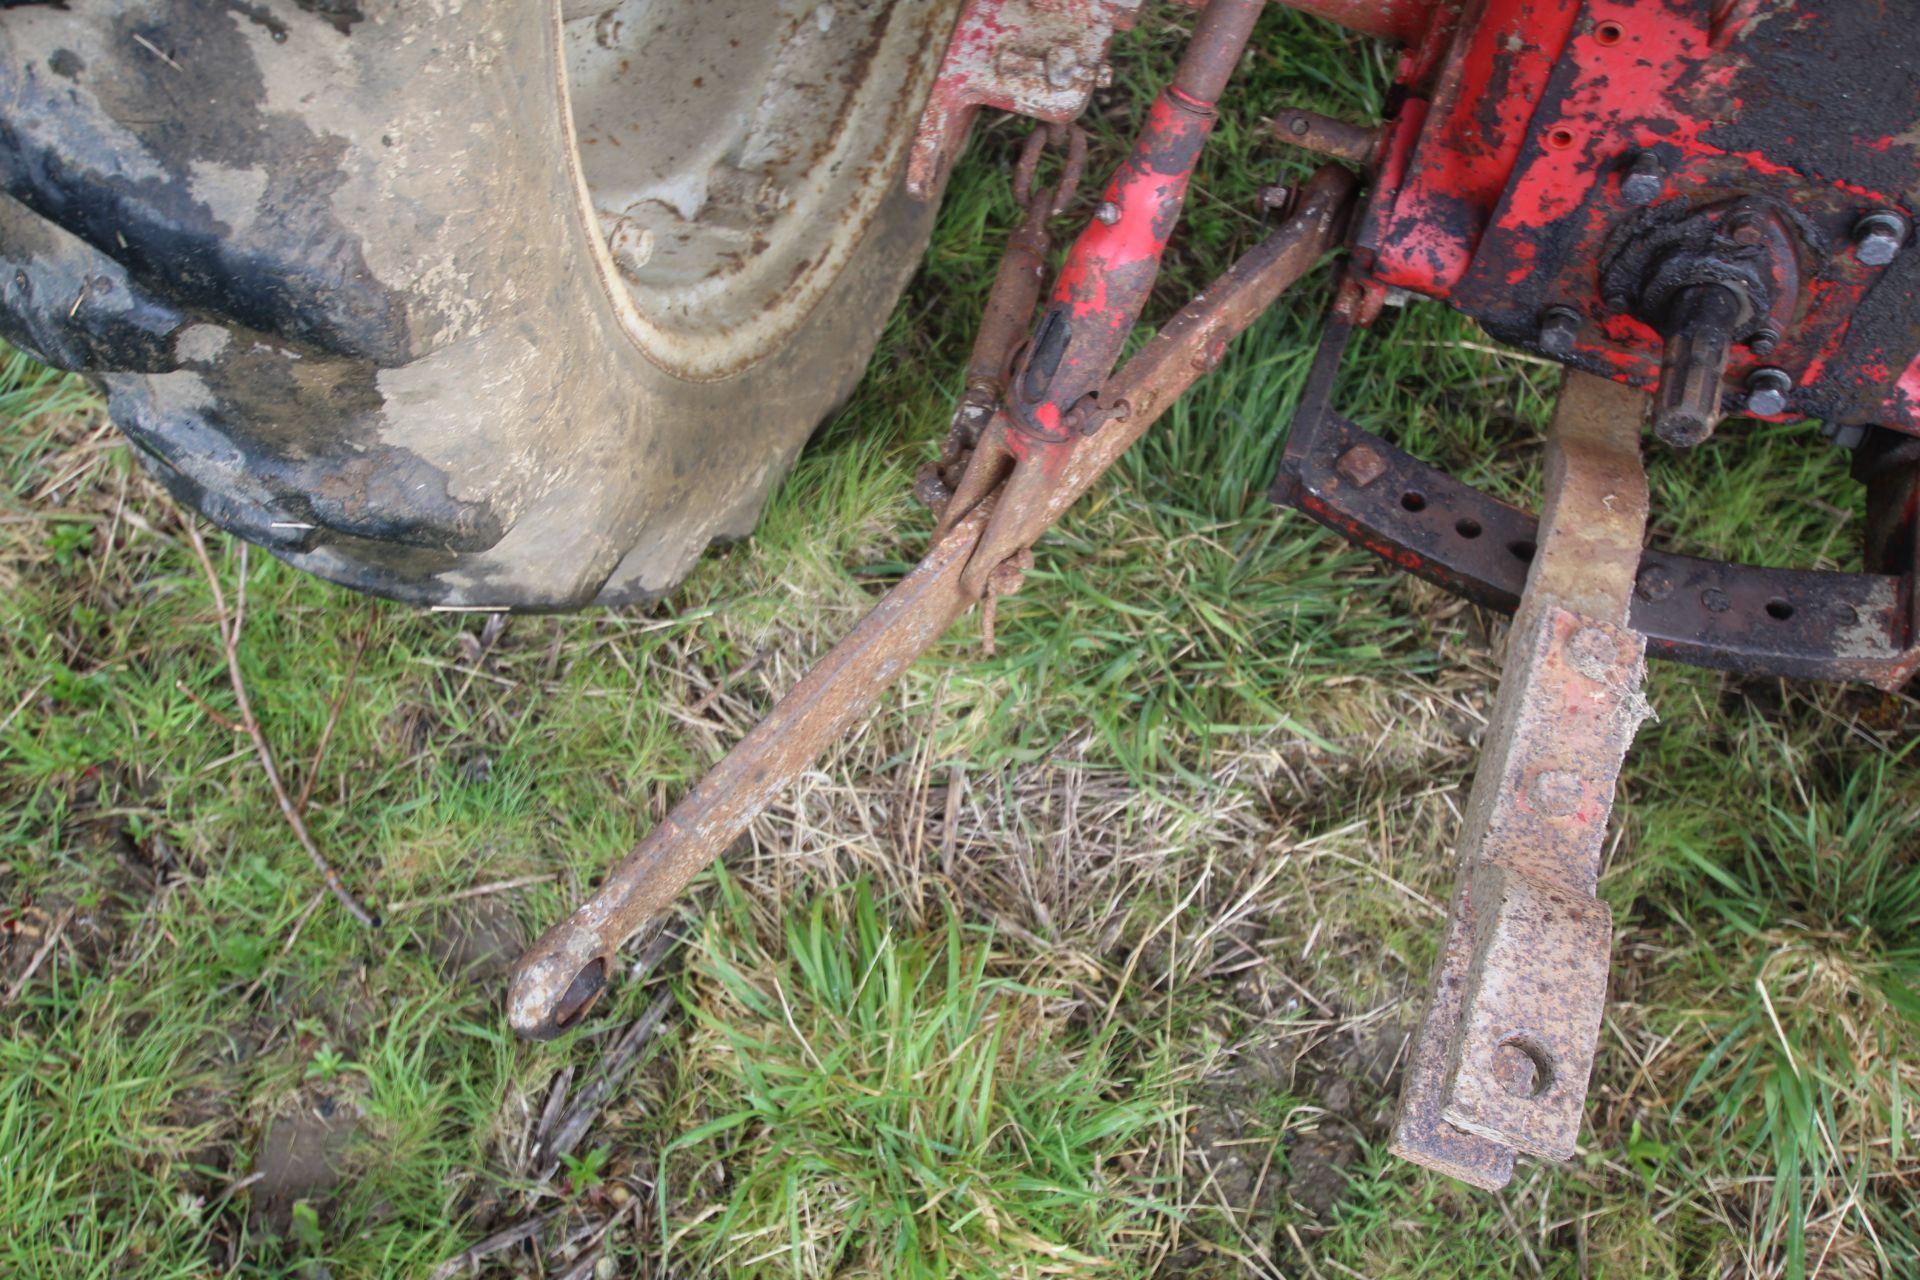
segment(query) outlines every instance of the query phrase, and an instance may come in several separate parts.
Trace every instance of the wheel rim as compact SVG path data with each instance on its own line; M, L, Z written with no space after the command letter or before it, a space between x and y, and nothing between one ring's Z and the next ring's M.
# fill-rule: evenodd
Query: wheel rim
M651 362L691 381L724 378L767 356L800 326L845 265L895 184L958 3L952 0L627 0L610 7L568 2L561 9L562 50L578 186L605 284L629 334Z

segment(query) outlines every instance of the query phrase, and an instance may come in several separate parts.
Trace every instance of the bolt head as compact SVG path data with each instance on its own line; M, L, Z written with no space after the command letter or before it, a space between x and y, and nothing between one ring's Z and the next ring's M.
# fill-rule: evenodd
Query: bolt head
M1879 267L1887 266L1901 250L1909 234L1910 227L1906 218L1893 210L1880 210L1863 216L1853 228L1857 258L1865 265Z
M1751 247L1762 243L1766 235L1765 222L1761 215L1749 209L1740 209L1730 214L1721 226L1726 237L1739 245Z
M1747 410L1749 414L1764 417L1776 416L1785 412L1788 405L1788 396L1793 387L1793 380L1784 371L1776 369L1761 369L1754 372L1748 380Z
M1538 342L1541 349L1552 355L1564 357L1572 353L1575 347L1582 321L1578 312L1566 307L1554 307L1547 310L1541 318Z
M1077 51L1070 46L1062 44L1053 46L1047 53L1044 60L1046 79L1051 86L1057 89L1070 89L1079 82L1090 77L1090 72L1080 63Z
M1364 488L1380 478L1386 472L1387 464L1377 451L1367 445L1356 445L1343 453L1336 463L1338 473L1356 487Z
M1110 201L1102 201L1095 211L1095 218L1104 225L1112 226L1120 219L1121 211L1118 205Z
M1644 207L1655 203L1664 192L1666 181L1665 166L1653 152L1641 152L1635 158L1630 168L1622 180L1621 197L1629 205Z
M1780 338L1778 331L1768 328L1757 331L1748 338L1746 344L1749 350L1755 355L1764 356L1771 354L1776 348Z
M1662 601L1671 596L1675 586L1672 572L1667 566L1660 564L1649 564L1642 567L1636 577L1636 591L1643 598L1651 602Z

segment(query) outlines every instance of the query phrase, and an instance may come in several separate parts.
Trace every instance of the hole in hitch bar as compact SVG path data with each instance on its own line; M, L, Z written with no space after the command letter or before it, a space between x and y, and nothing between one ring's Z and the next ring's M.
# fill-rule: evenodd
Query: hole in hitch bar
M1550 1056L1534 1040L1523 1034L1513 1034L1502 1040L1495 1054L1494 1067L1496 1078L1501 1087L1515 1097L1538 1098L1545 1094L1553 1083L1554 1073Z
M1407 491L1401 496L1400 503L1403 508L1410 512L1418 512L1424 509L1426 505L1426 497L1418 491Z
M1534 541L1522 539L1508 543L1507 549L1515 558L1525 563L1530 563L1538 550Z
M1478 538L1482 532L1482 527L1478 521L1469 517L1463 517L1457 520L1454 527L1457 534L1464 538L1471 539Z
M1765 607L1766 614L1779 621L1785 621L1791 619L1795 613L1794 605L1783 599L1775 598L1768 601Z

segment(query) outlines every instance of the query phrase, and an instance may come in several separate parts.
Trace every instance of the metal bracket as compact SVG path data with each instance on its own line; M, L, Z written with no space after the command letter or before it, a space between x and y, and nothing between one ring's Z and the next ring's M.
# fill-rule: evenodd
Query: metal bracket
M907 187L914 198L925 199L939 190L963 147L978 109L987 106L1053 123L1068 123L1084 112L1094 89L1112 78L1106 55L1114 33L1132 28L1144 0L968 0L958 19L909 153Z
M1646 639L1650 656L1739 673L1868 683L1898 690L1920 670L1920 613L1912 608L1914 573L1854 573L1766 568L1646 549L1637 570L1630 622ZM1431 467L1330 410L1331 392L1351 328L1331 321L1296 415L1272 498L1305 514L1396 566L1492 609L1514 611L1539 538L1537 518Z

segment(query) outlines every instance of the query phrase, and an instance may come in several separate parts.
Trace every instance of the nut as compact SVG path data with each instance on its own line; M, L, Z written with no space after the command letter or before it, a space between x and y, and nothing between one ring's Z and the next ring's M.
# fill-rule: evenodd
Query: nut
M1856 258L1866 266L1883 267L1889 265L1902 249L1910 229L1905 217L1890 210L1881 210L1864 216L1854 227Z

